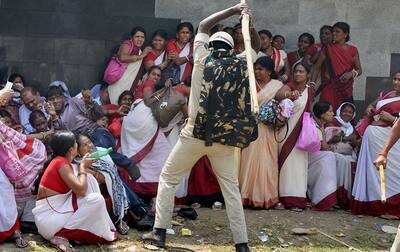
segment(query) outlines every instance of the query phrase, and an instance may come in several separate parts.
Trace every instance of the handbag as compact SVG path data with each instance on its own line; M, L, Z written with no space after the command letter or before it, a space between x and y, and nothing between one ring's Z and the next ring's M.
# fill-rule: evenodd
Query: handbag
M265 124L266 125L271 127L275 129L277 119L280 113L279 101L272 99L272 100L268 102L261 105L259 111L258 120Z
M181 109L184 104L186 104L186 99L183 95L178 92L171 86L170 87L166 87L152 94L152 98L156 98L154 102L150 104L151 111L158 124L161 128L168 127L169 123L178 113Z
M318 135L316 124L314 120L309 112L304 112L302 122L302 126L301 131L296 143L296 148L300 150L313 153L319 152L321 148L321 143L320 139Z
M287 99L280 101L273 99L267 103L262 104L260 107L260 111L257 119L274 130L274 137L276 142L281 143L285 140L288 134L289 129L288 122L289 117L293 114L293 103L291 100ZM277 137L277 132L286 125L286 132L284 137L279 141ZM281 118L284 118L284 120L279 119L279 115L281 115Z
M115 54L111 59L104 73L103 80L110 85L114 84L116 82L122 77L128 66L128 63L125 63L121 62L117 54ZM133 49L133 44L130 40L130 49L129 54L131 54Z
M156 86L159 89L164 87L165 83L168 79L171 79L173 84L171 85L175 85L180 83L181 82L180 77L180 66L179 66L172 62L170 62L170 64L163 70L162 71L160 80Z
M5 142L1 142L3 143L0 143L0 166L10 181L10 182L14 182L24 177L27 173L19 159L16 152Z

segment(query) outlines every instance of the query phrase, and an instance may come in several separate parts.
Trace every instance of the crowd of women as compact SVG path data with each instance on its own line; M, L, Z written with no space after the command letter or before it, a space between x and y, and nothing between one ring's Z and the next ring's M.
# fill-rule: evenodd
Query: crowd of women
M149 39L149 46L144 47L147 36L144 27L133 28L129 39L123 41L112 60L118 61L124 69L116 80L98 84L72 98L66 84L61 81L54 81L49 85L46 97L42 97L35 87L29 86L21 74L12 74L7 80L13 84L11 90L4 82L0 95L0 203L4 206L0 210L0 242L11 238L18 247L28 246L20 231L37 232L63 251L73 251L70 241L81 243L105 243L117 240L117 233L126 234L131 226L140 230L152 228L154 216L154 204L161 170L178 137L188 115L188 106L184 103L167 125L160 126L151 107L168 91L175 92L187 102L190 96L194 29L191 23L178 24L175 38L169 38L166 31L158 30ZM320 43L315 43L314 37L308 33L300 34L296 51L285 53L285 37L264 29L259 31L261 48L254 66L260 106L274 102L280 105L276 125L267 125L258 121L258 138L242 151L239 172L239 184L244 206L252 209L331 210L337 208L351 209L352 213L399 218L400 182L398 154L400 145L395 145L387 166L387 204L381 204L379 178L373 162L400 111L400 71L393 78L393 91L379 94L377 99L369 105L362 120L355 122L357 108L353 102L353 82L362 72L357 48L349 44L350 26L342 21L332 25L323 25L320 30ZM193 209L202 206L220 208L223 201L219 185L207 156L203 156L177 186L176 205L189 205L192 209L176 207L181 215L195 215ZM232 27L215 26L212 32L223 30L232 35L236 54L244 50L243 35L239 24ZM298 147L307 121L317 140L318 150L310 151ZM110 153L98 159L89 158L88 154L98 150L105 150L112 149Z

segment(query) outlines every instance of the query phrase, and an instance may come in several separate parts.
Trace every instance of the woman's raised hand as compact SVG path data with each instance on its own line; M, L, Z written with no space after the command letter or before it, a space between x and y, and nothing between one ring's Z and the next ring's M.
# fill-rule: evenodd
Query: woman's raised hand
M130 111L130 107L127 105L121 105L118 109L117 111L118 115L122 116L126 116L129 112Z
M368 107L366 110L366 114L368 117L372 117L373 115L373 111L372 113L373 108L372 107Z
M149 55L147 54L151 52L152 52L153 49L151 47L147 46L143 51L142 55L143 54L145 56Z
M168 53L168 60L173 60L177 58L178 57L178 53L176 52L172 52Z
M90 154L85 154L81 161L81 168L83 165L83 168L87 169L91 167L93 163L97 161L99 159L95 158L89 158L88 155Z
M168 78L170 79L167 79L164 85L166 88L167 88L173 85L173 81L172 78Z

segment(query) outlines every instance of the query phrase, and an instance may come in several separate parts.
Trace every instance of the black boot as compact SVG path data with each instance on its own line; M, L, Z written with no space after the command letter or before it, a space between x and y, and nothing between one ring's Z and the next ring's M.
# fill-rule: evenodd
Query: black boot
M242 243L238 244L235 244L236 252L250 252L250 250L247 243Z
M150 232L142 235L142 239L145 241L149 241L151 244L160 248L165 248L166 234L166 229L154 228L153 231Z

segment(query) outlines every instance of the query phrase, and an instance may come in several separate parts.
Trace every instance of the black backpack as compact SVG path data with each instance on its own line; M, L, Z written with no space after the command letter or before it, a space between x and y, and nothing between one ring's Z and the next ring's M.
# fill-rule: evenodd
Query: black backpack
M214 51L205 59L205 66L199 106L194 126L193 134L195 138L204 140L206 146L211 146L213 142L236 147L243 148L247 147L251 142L257 138L257 133L256 118L251 111L251 105L248 75L246 62L238 58L233 52L223 51Z

